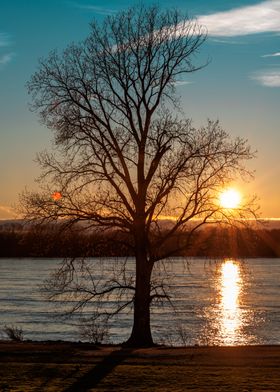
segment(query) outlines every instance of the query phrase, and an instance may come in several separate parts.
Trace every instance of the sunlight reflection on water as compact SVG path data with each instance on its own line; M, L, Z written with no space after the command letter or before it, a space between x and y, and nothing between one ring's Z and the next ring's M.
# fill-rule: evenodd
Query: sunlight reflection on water
M203 316L206 320L206 324L202 333L201 343L206 344L231 345L242 344L258 344L262 342L251 333L251 328L263 320L256 320L254 309L246 307L243 301L243 297L246 293L248 281L246 277L246 273L243 268L242 263L234 260L226 260L218 266L214 282L216 295L214 303L205 309Z
M224 340L225 344L233 344L235 341L239 330L242 323L242 314L240 310L239 298L241 293L242 287L242 277L240 273L240 266L231 260L227 260L227 261L223 263L221 267L220 282L220 295L221 299L220 304L220 310L221 314L219 331L222 339Z

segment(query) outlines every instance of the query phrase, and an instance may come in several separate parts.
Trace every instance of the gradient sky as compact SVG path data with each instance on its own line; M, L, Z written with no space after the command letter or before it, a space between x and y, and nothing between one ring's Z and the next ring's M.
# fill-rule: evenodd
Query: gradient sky
M233 136L241 136L248 139L252 148L258 151L257 158L250 163L250 168L256 170L254 181L247 185L236 184L243 192L257 194L263 217L280 218L280 52L280 0L259 1L253 0L183 0L174 0L171 5L198 18L199 22L207 27L209 33L208 40L201 52L199 61L204 61L211 57L211 63L204 69L194 74L190 74L177 88L182 98L182 107L187 117L192 118L196 127L204 124L207 118L220 120L223 127ZM89 22L94 18L98 20L134 4L127 0L1 0L0 9L0 205L0 219L13 217L11 206L16 203L19 194L26 186L30 189L35 187L34 179L40 172L34 161L36 153L51 146L51 132L40 124L36 115L28 110L29 99L25 85L36 68L40 57L46 56L52 49L63 49L67 44L84 39L89 31ZM166 0L157 2L162 8L167 7L172 3ZM152 1L143 0L142 4L150 4Z

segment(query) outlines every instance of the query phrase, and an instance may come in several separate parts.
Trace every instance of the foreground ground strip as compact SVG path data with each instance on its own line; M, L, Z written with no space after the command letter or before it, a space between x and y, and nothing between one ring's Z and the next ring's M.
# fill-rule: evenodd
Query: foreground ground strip
M280 391L280 346L213 347L200 347L172 348L160 347L145 349L134 349L117 346L110 346L96 347L90 344L60 343L42 343L26 342L20 343L0 342L0 392L53 391L57 392L90 391L202 391Z

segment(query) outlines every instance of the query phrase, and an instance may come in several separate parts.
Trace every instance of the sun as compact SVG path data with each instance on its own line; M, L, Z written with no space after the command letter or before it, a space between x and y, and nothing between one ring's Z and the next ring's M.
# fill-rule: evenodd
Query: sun
M240 192L232 188L230 188L221 192L220 197L219 195L220 206L223 208L228 209L232 209L237 208L240 204L241 200L241 196Z

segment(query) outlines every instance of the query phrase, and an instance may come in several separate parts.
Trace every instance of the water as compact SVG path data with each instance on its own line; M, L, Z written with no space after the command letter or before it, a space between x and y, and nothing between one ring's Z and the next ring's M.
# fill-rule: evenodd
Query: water
M254 344L280 344L280 259L251 259L243 261L227 260L220 262L209 262L202 259L185 260L177 257L172 263L166 262L160 272L166 277L173 306L167 303L163 306L153 306L151 321L153 334L155 341L174 345L191 344L225 345ZM57 259L35 259L0 259L0 329L5 325L20 326L23 330L25 339L44 340L80 340L77 319L63 321L57 317L58 310L43 297L39 289L43 282L62 261ZM132 312L122 314L111 321L108 341L117 343L127 339L132 325ZM100 260L92 259L87 262L94 267L95 276L101 278L100 265L105 266L107 276L124 260L104 259ZM128 259L126 265L129 276L134 267L133 259ZM115 302L111 297L104 306L108 309L114 308ZM84 310L88 317L91 313L93 308L90 306ZM5 338L3 332L1 337Z

